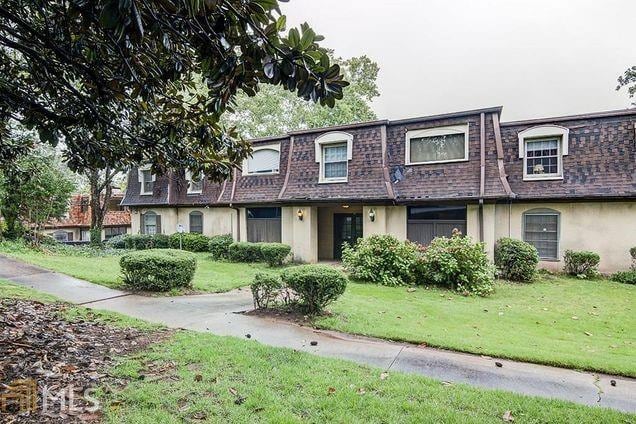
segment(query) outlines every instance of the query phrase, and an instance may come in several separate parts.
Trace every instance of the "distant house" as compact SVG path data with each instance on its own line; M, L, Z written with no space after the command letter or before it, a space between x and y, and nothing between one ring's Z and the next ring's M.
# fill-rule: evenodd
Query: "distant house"
M281 241L291 245L296 259L308 262L340 258L342 243L373 234L391 234L427 245L436 236L448 236L456 228L482 242L491 258L496 240L508 236L528 241L538 249L544 268L561 268L565 249L589 249L601 254L601 271L608 272L630 266L629 248L636 245L636 109L500 123L501 106L425 117L390 121L384 120L293 132L285 135L252 140L254 153L230 179L219 184L180 170L157 176L148 168L133 169L129 176L128 190L122 203L132 209L132 233L174 233L180 223L187 231L208 234L232 234L236 240L259 241Z
M91 209L88 195L77 194L72 196L68 211L65 217L51 222L45 226L44 233L52 236L57 240L63 242L75 242L90 241ZM131 232L131 226L130 211L126 208L120 205L123 198L123 193L114 193L109 202L103 225L102 240L106 240L114 236Z

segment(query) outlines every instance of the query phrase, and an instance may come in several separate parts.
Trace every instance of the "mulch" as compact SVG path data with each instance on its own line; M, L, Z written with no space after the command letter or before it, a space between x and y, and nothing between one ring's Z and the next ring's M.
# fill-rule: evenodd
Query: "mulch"
M0 423L79 423L100 421L102 415L100 409L95 410L95 404L90 398L95 395L86 390L114 381L107 371L115 364L115 357L130 354L158 341L165 340L173 333L169 330L146 331L133 328L122 328L87 320L67 321L62 314L69 305L62 303L43 303L31 300L1 299L0 304ZM7 393L16 393L8 387L13 382L32 378L37 383L37 408L29 412L17 413L18 404L13 400L8 400L2 413L2 398L7 399ZM48 390L47 407L45 412L43 398ZM73 409L70 404L73 398Z

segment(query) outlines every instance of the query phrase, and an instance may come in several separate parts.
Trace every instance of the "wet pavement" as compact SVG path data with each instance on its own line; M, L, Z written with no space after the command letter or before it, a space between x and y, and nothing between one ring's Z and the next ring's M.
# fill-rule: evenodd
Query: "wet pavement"
M247 315L239 313L253 308L250 290L243 289L226 293L171 297L146 297L104 287L0 256L0 277L87 307L113 311L171 327L244 338L250 333L251 339L267 345L290 348L322 356L344 359L390 371L399 371L419 374L449 382L462 383L484 388L505 390L523 394L567 400L587 405L607 407L636 413L636 379L604 375L449 351L350 335L336 332L319 330L271 318ZM311 341L319 342L316 346L310 346ZM611 386L610 380L616 381L616 386ZM495 362L502 363L501 367L496 366Z

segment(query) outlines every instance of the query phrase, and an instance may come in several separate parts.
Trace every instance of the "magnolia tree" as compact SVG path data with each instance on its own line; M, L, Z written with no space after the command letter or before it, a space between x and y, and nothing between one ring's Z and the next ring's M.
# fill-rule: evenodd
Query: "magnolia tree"
M5 0L0 3L0 158L12 158L12 151L5 148L6 132L2 130L11 118L37 130L41 140L54 146L63 141L67 161L73 170L101 169L151 162L157 171L170 167L202 171L211 179L224 179L251 153L250 144L238 137L235 130L223 128L219 121L224 111L231 110L237 92L254 97L263 83L281 87L306 100L333 107L347 85L339 65L332 63L327 50L317 44L323 39L306 24L286 31L286 18L280 13L278 0L102 0L98 1L38 0Z
M636 97L636 66L632 66L626 70L624 74L618 78L618 84L615 90L619 90L626 87L630 98ZM632 104L636 105L636 103Z

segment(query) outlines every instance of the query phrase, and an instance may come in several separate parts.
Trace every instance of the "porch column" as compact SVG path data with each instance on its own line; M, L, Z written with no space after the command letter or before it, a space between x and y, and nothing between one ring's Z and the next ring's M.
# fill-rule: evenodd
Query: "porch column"
M313 263L317 262L318 258L318 214L317 207L313 206L294 206L292 209L292 251L294 256L294 260L302 262ZM299 218L298 213L300 210L302 214L302 219ZM284 239L289 240L288 235Z

